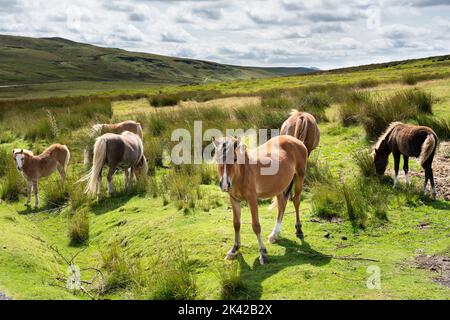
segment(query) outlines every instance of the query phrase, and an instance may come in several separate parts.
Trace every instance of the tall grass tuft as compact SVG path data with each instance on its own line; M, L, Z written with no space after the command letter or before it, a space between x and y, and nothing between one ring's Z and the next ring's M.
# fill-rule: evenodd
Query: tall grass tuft
M193 300L197 295L198 290L193 267L191 264L186 250L181 247L177 247L172 250L168 251L167 255L161 258L160 267L159 271L154 280L155 281L151 296L152 299L163 300Z
M40 191L41 189L44 196L44 202L47 207L59 207L65 204L69 199L69 192L67 187L67 184L62 182L60 176L55 176L42 181Z
M376 175L376 171L373 157L371 154L371 150L369 149L364 149L354 152L352 156L354 160L357 165L362 176L367 177L371 177Z
M174 201L178 209L187 213L191 210L195 209L197 201L200 197L200 187L201 178L196 170L194 166L183 166L177 169L177 167L162 178L162 189L168 196L170 200Z
M415 74L411 73L406 73L408 74L404 74L401 79L401 82L406 85L415 85L417 84L419 80L417 76Z
M3 150L1 153L0 158L3 163L6 163L6 165L3 169L3 175L0 175L0 199L10 201L18 201L20 194L25 194L27 186L25 180L16 169L14 162L11 155L7 155L8 152L3 148Z
M311 198L313 213L319 217L324 219L331 220L331 219L344 216L345 203L341 193L340 189L336 183L325 183L317 182L312 185L312 198Z
M113 292L119 289L138 286L138 287L145 286L148 282L147 276L141 263L137 260L126 255L118 242L113 242L109 247L108 251L102 253L103 268L105 271L105 281L103 293Z
M418 124L423 126L427 126L434 130L434 131L440 139L445 140L446 140L450 139L450 118L448 119L443 119L430 116L426 115L420 115L415 118L415 119Z
M71 215L68 228L68 233L71 245L77 245L84 244L88 240L89 236L89 218L88 214L85 210L81 210L76 212Z
M235 261L230 262L232 263L224 263L221 269L219 269L219 277L221 289L221 299L226 300L235 299L239 293L246 289L242 281L240 272L239 263Z

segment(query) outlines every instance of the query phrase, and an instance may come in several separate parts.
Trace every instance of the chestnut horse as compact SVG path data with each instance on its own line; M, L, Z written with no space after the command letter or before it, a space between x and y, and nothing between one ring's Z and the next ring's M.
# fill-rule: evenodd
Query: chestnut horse
M397 185L400 159L403 154L404 164L403 168L407 182L409 182L409 178L408 174L409 168L408 163L409 157L414 157L419 158L419 162L425 171L424 194L429 180L431 184L432 197L436 198L436 193L432 167L434 157L438 142L438 139L434 131L429 127L406 124L399 122L392 122L378 140L373 149L374 162L376 167L376 171L379 176L383 175L387 167L389 154L393 152L395 175L394 186Z
M294 195L293 200L296 213L296 235L302 240L303 236L299 213L300 200L306 169L308 152L302 141L290 136L285 135L272 138L264 144L255 149L247 151L246 146L238 139L231 137L223 137L213 141L218 171L220 178L220 187L222 191L228 192L233 212L233 221L235 233L235 240L234 245L228 252L225 258L230 259L234 258L240 246L241 207L240 202L244 200L248 202L252 217L252 228L257 237L260 251L260 264L268 262L267 252L262 240L258 212L258 199L277 197L278 205L278 215L275 227L269 237L269 242L274 243L280 234L283 215L291 189L294 185Z
M306 112L302 112L292 109L290 115L290 116L283 124L281 128L280 135L289 135L295 137L304 143L308 151L308 155L318 146L320 139L320 132L316 120L313 115Z
M38 207L39 203L38 192L38 179L49 176L57 169L64 183L68 163L70 159L70 152L66 145L53 144L38 156L34 156L32 151L21 149L13 149L13 155L16 167L28 183L28 192L26 205L29 205L31 201L31 194L34 190L35 200L35 207Z
M111 124L96 124L92 126L92 130L91 137L98 137L103 134L107 133L111 133L120 134L125 131L128 131L137 134L143 141L143 133L142 128L140 123L131 120L127 120L119 123ZM89 150L89 148L84 148L84 165L90 165L91 154L92 150Z
M111 133L107 133L97 138L94 145L93 156L93 165L89 173L78 181L89 181L84 193L94 194L97 190L97 197L100 198L102 194L102 169L106 163L109 167L109 171L107 176L108 186L108 192L110 196L114 193L112 180L114 173L119 169L123 169L125 173L125 186L128 191L130 183L135 176L136 171L143 175L147 175L148 167L147 161L144 155L144 151L141 138L137 135L129 131L125 131L119 135Z

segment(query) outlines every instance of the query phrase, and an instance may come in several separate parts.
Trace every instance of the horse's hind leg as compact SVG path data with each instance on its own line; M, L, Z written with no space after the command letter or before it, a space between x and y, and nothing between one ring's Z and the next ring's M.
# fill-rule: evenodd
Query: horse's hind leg
M409 157L404 155L403 158L404 162L403 167L405 175L406 182L409 184L410 182L410 178L408 173L409 171Z
M36 209L39 205L38 188L38 182L39 181L35 180L31 183L33 183L33 187L35 199L35 207Z
M57 169L61 177L62 182L64 183L65 181L66 173L63 165L59 165L58 164Z
M102 195L102 169L101 169L97 178L97 199L101 199Z
M423 165L423 167L425 171L425 178L424 189L424 193L426 192L426 188L428 180L430 180L431 187L431 191L433 199L437 198L436 197L436 192L434 178L432 167L432 165L433 157L430 157Z
M296 214L296 235L300 240L304 240L304 236L300 219L300 214L299 207L300 207L302 188L303 190L304 177L297 176L296 179L295 183L294 196L293 200Z
M289 197L289 195L285 196L283 192L282 194L277 196L278 211L278 215L275 226L272 232L269 236L268 239L269 243L275 243L281 231L281 228L283 217L285 210L287 202L287 197Z
M108 176L107 174L108 189L108 193L111 197L112 196L114 192L113 181L113 176L116 170L116 168L112 166L109 169Z
M126 169L124 170L125 180L125 184L126 192L129 192L130 182L130 170L132 169Z

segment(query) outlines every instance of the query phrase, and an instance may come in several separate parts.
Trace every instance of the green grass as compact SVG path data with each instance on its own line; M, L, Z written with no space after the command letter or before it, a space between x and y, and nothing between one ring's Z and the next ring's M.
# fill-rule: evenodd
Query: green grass
M15 299L89 299L86 295L55 286L56 276L67 273L67 266L49 247L55 244L66 257L79 253L74 262L81 268L98 268L105 274L105 288L91 288L104 299L222 299L449 299L450 289L434 282L430 271L415 269L413 262L418 253L433 254L448 251L448 224L450 205L448 201L433 201L421 195L417 188L422 181L414 176L411 188L401 183L396 190L392 189L390 179L382 183L359 177L371 170L365 153L356 162L354 155L370 146L362 126L352 122L345 127L335 116L349 88L348 84L368 79L368 72L376 75L379 86L373 88L374 83L358 83L363 87L382 96L390 96L405 88L398 83L382 84L386 80L395 79L410 67L392 64L383 75L376 69L354 72L346 71L338 77L333 74L243 82L227 83L223 91L232 92L234 86L240 90L264 90L299 86L309 86L325 79L338 84L306 90L316 96L307 98L311 105L324 107L328 122L320 122L321 138L319 148L312 152L301 207L301 217L306 241L301 244L295 235L295 218L293 204L289 202L284 219L280 242L268 246L269 264L261 266L258 261L258 244L251 228L249 207L242 206L242 252L233 263L224 265L223 257L233 243L234 234L227 196L218 190L214 167L172 166L168 168L164 150L156 148L158 139L168 149L171 145L168 136L173 128L182 127L191 130L193 119L202 119L206 127L277 127L289 111L285 106L265 108L261 106L221 109L220 105L198 110L183 110L135 116L143 122L148 155L155 163L145 186L127 193L123 189L123 175L116 176L117 196L96 202L83 197L82 186L71 184L82 172L81 155L87 125L76 125L69 131L58 116L54 116L60 130L58 139L67 143L72 152L67 189L46 186L51 180L43 181L42 196L48 193L50 199L62 199L64 206L55 208L45 205L36 210L23 207L24 196L17 191L18 200L0 201L0 290ZM35 139L25 137L8 122L16 117L13 112L0 120L1 127L8 127L0 136L4 152L0 154L1 164L8 161L8 151L15 146L41 150L56 138L37 135ZM449 79L416 84L436 98L432 119L447 119L450 93L445 89ZM340 218L337 222L316 219L317 195L326 195L321 186L341 203L335 211ZM275 222L276 212L268 210L269 202L261 202L259 214L264 238L268 236ZM374 265L381 268L381 291L366 288L367 268ZM53 106L49 109L54 113L85 104L82 99L64 107ZM337 259L346 256L372 258L379 262ZM18 174L14 166L0 173L2 183L9 174ZM108 120L116 117L108 104L103 115ZM19 108L36 107L38 114L43 106L32 101ZM436 61L417 68L420 74L440 61ZM299 99L305 96L303 90L293 89ZM411 163L411 171L421 171L419 164ZM24 180L19 174L12 185ZM202 90L212 90L212 85L205 85ZM81 272L84 278L89 278L90 272ZM425 222L428 228L419 228ZM70 238L82 240L75 243Z

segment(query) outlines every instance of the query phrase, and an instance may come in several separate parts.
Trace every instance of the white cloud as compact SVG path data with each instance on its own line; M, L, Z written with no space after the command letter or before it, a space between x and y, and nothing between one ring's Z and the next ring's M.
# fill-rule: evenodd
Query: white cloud
M99 45L185 57L214 60L225 63L266 66L313 66L327 68L382 61L448 53L450 49L450 8L448 0L350 0L343 3L337 0L312 0L308 1L288 0L202 0L178 1L126 0L0 0L0 33L40 37L58 36Z

